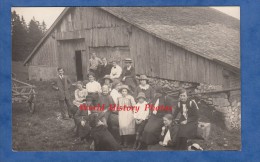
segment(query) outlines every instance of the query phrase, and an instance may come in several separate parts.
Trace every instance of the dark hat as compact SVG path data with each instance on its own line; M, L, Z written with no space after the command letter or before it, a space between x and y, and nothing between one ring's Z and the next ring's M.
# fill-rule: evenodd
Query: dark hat
M111 75L105 75L103 78L103 80L108 79L111 81L109 82L113 82L113 81L110 76Z
M118 91L120 92L124 89L127 89L129 93L130 91L129 86L127 85L121 85Z
M93 72L89 72L89 74L87 74L87 77L91 76L95 77L95 74Z
M149 80L146 75L139 75L141 76L137 79L142 80Z
M113 88L117 86L119 83L121 87L122 83L117 79L115 79L112 84L112 86Z
M136 96L137 99L141 98L146 99L145 93L143 92L139 92L137 98Z
M133 62L131 58L127 58L123 61L125 61L125 63L132 63Z

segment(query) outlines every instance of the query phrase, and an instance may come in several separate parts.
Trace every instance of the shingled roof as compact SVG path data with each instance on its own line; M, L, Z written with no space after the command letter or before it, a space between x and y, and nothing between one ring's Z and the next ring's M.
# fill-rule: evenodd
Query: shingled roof
M101 9L105 10L113 15L122 19L166 41L170 42L201 56L218 62L226 64L240 70L240 21L230 16L208 7L101 7ZM47 32L43 39L41 40L23 64L27 63L44 40L51 32L56 25L70 8L66 8Z
M101 7L108 12L153 34L160 38L180 46L188 50L207 58L225 63L239 69L240 67L240 21L230 16L208 7Z

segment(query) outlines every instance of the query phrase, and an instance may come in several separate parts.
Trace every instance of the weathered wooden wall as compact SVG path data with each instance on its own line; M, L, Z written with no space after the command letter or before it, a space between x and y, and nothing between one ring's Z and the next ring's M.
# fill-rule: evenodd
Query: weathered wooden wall
M75 68L75 50L82 50L82 56L84 77L85 79L88 68L89 53L96 52L99 57L107 57L109 61L116 59L121 62L126 57L130 57L134 60L134 64L137 74L145 74L149 76L181 81L190 82L208 83L217 85L221 85L226 81L223 77L222 73L223 69L221 65L197 55L156 37L122 20L99 8L89 7L79 7L75 8L72 8L63 18L59 24L58 23L53 32L37 52L31 61L32 65L62 66L68 74L75 78L76 73Z
M57 67L52 67L39 65L35 66L34 65L30 65L28 69L29 75L29 80L35 80L40 81L49 80L54 78L57 77Z
M223 84L223 77L222 73L223 67L220 65L214 62L199 56L181 48L170 43L164 41L152 35L137 28L133 27L132 30L132 34L130 38L130 48L131 56L136 63L136 69L137 73L143 73L153 77L158 77L167 79L183 81L192 82L196 82L200 83L202 82L214 84Z
M38 65L51 66L57 66L58 64L57 59L58 55L57 50L57 43L55 39L51 36L49 36L43 43L39 49L31 60L29 64L29 65L33 65L38 66Z
M83 39L73 39L75 40L70 40L58 41L58 54L59 52L58 59L58 63L59 67L62 67L67 75L68 75L74 80L76 80L76 66L75 55L75 51L81 51L82 61L83 76L86 76L87 74L87 69L88 61L89 59L87 54L86 56L85 48L86 50L85 44L85 40Z

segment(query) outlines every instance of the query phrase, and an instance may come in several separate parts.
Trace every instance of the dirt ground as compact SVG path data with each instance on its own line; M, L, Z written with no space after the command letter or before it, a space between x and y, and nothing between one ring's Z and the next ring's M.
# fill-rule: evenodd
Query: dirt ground
M36 110L34 114L30 114L26 103L13 103L12 114L12 136L13 150L20 151L68 151L66 150L77 151L89 150L89 142L81 142L77 140L72 130L74 125L73 119L67 120L61 120L59 110L58 102L55 91L51 87L51 83L42 81L38 82L28 81L28 77L26 68L22 66L22 63L13 62L13 70L17 75L17 79L23 80L29 83L37 86ZM200 121L211 123L211 132L208 140L191 140L201 145L204 150L241 150L241 131L227 131L224 127L222 116L212 108L202 103L200 105ZM72 89L71 92L73 100L73 89Z

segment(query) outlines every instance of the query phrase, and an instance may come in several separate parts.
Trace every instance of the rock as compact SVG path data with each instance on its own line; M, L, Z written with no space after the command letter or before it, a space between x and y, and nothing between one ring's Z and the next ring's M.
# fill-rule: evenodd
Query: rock
M237 106L237 101L235 100L233 101L232 101L231 105L233 106Z
M228 100L224 98L213 98L213 103L214 105L225 106L229 106L230 104Z
M214 98L222 98L227 99L227 94L225 93L215 93L217 94L212 94L211 97Z

